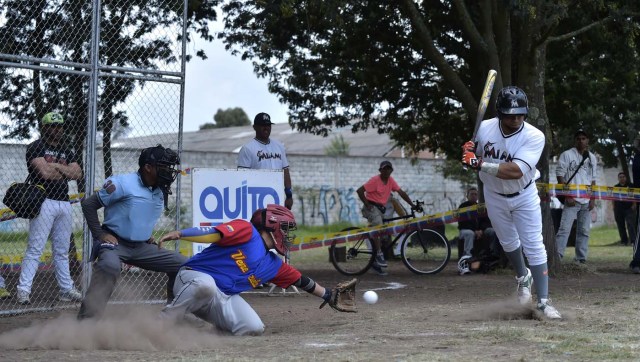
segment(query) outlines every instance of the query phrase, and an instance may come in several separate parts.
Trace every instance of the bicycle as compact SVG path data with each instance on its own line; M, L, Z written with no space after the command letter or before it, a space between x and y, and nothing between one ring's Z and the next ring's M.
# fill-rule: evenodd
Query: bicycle
M411 271L421 275L438 273L446 267L451 255L450 244L443 235L434 230L426 228L400 232L387 246L381 246L383 252L389 251L404 236L401 246L401 258L406 267ZM367 233L334 240L329 248L330 259L335 268L344 275L362 275L370 269L374 261L376 253L373 249L374 245L370 239L370 235ZM384 223L399 220L416 218L416 211L421 212L423 202L416 200L417 209L406 215L387 219L383 219ZM355 230L360 228L352 227L342 231Z

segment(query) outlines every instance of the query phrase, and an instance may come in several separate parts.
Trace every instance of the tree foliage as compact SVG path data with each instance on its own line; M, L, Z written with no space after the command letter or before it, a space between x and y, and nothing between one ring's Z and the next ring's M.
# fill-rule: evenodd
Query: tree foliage
M608 26L591 30L583 36L572 38L568 44L553 44L549 49L548 76L546 80L546 89L549 117L553 120L555 141L554 153L557 154L574 145L574 133L579 128L584 128L592 134L590 141L591 148L602 158L607 167L616 167L621 164L623 169L628 175L628 164L631 157L632 143L640 123L640 44L638 23L628 16L616 17Z
M245 111L239 107L229 108L225 110L218 109L216 113L213 117L215 123L206 123L200 126L200 130L206 129L231 127L238 126L246 126L251 125L251 122Z
M325 147L325 155L335 157L340 156L348 156L350 151L350 147L348 142L344 140L343 134L339 134L336 136L334 136L329 145Z

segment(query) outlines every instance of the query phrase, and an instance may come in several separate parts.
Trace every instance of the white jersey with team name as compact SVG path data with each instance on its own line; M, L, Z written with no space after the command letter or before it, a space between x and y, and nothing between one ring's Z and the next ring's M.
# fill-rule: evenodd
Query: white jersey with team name
M262 169L268 169L277 170L284 169L289 167L284 145L277 140L271 139L266 144L254 139L253 139L242 147L238 155L237 165L239 168Z
M539 171L535 168L545 145L545 138L542 132L525 121L519 130L509 135L504 134L498 118L482 121L476 137L477 144L476 153L484 162L495 163L513 162L517 164L523 173L523 177L513 180L504 180L484 172L479 173L480 178L484 185L485 190L501 194L511 194L519 192L540 177Z

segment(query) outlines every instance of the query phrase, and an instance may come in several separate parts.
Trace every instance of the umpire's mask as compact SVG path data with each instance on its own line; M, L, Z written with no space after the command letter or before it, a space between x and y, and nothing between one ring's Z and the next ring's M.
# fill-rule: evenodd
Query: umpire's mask
M157 177L156 186L160 188L165 194L171 194L170 188L180 171L175 167L180 164L180 159L177 153L169 148L165 148L159 144L157 146L144 149L141 153L139 160L139 167L143 168L145 164L155 165L157 170Z

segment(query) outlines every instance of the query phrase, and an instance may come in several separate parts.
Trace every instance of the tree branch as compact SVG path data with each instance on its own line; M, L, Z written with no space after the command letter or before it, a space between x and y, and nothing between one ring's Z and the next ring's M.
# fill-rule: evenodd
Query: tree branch
M547 43L551 42L560 41L566 40L588 31L609 21L613 20L614 17L611 14L610 16L585 26L581 28L571 32L561 35L550 37L547 38Z
M454 5L460 18L461 22L462 30L468 35L471 45L480 49L486 54L489 50L488 46L477 27L476 27L471 18L467 8L463 0L454 0Z
M467 86L463 82L456 71L449 64L445 58L439 51L435 45L432 36L423 19L414 1L412 0L403 0L401 3L401 12L403 9L407 16L410 20L422 45L423 50L428 59L431 60L441 73L445 81L454 91L470 119L474 115L478 105Z

